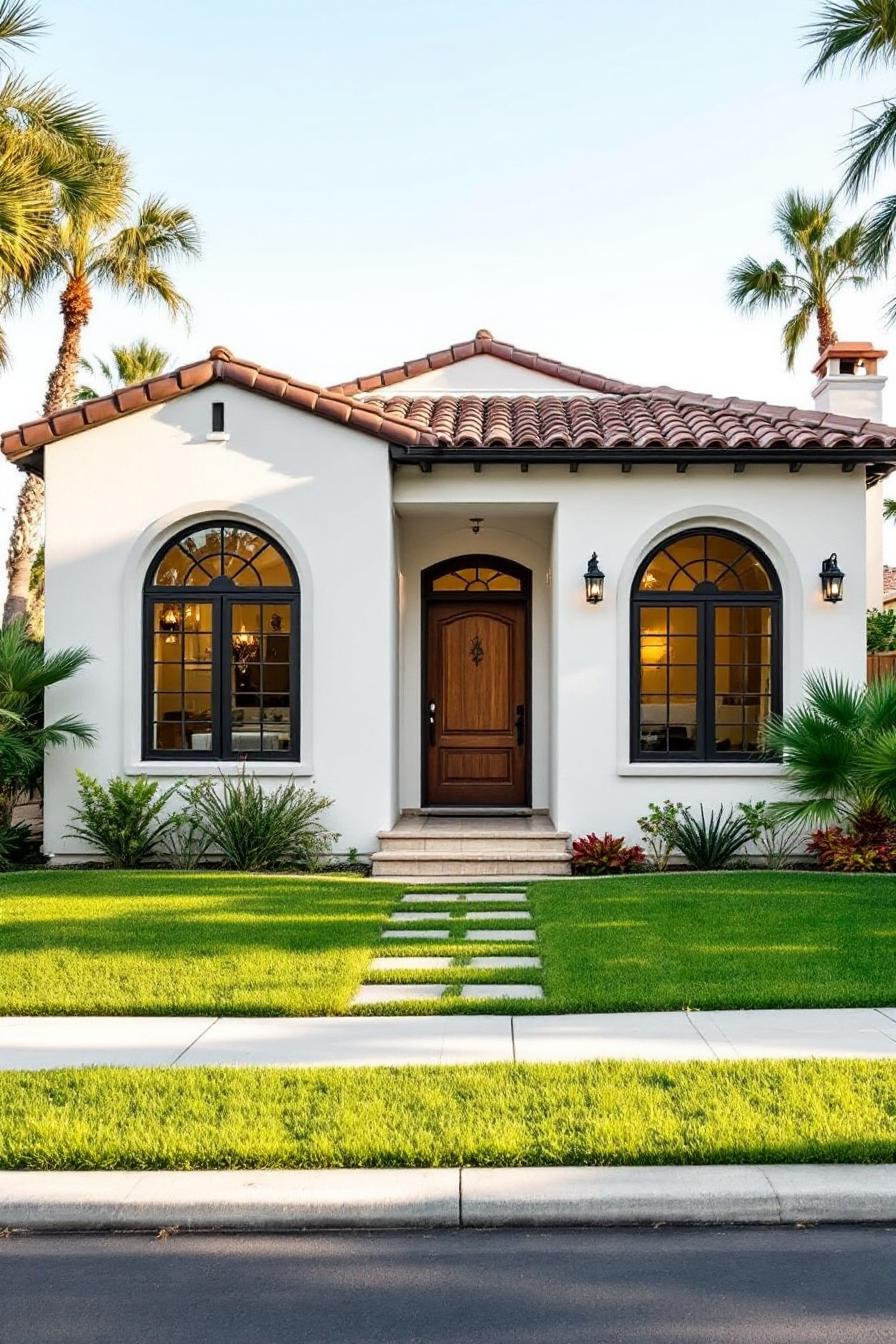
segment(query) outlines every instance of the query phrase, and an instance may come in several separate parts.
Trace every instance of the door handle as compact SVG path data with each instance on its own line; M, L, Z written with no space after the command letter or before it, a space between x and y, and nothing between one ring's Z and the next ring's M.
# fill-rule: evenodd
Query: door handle
M430 700L428 704L427 715L428 721L429 744L434 747L436 743L436 701Z
M517 746L523 747L525 740L525 704L519 704L516 708L516 712L515 725Z

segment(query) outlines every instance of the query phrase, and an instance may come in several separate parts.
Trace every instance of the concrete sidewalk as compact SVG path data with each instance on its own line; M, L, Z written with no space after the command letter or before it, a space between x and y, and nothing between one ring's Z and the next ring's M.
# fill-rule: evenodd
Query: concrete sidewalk
M480 1169L475 1168L293 1171L93 1172L0 1172L0 1228L34 1231L153 1230L161 1228L278 1231L319 1228L478 1227L740 1223L763 1224L886 1222L896 1220L896 1165L767 1165L747 1166L613 1167Z
M604 1059L667 1061L778 1058L896 1058L896 1008L873 1008L498 1016L484 1015L314 1018L0 1017L0 1069L39 1069L101 1065L152 1067L230 1065L294 1066L437 1065L501 1062L571 1062Z

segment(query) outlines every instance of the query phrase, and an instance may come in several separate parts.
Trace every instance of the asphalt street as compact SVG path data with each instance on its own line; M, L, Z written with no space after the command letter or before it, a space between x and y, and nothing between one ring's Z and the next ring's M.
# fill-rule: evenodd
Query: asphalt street
M347 1344L543 1344L547 1341L606 1344L867 1344L896 1341L896 1227L831 1228L631 1229L250 1235L8 1236L0 1241L0 1344Z

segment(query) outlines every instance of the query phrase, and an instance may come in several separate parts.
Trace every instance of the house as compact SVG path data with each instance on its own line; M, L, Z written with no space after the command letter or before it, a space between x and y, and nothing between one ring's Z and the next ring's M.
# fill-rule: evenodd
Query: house
M884 610L891 610L896 608L896 566L885 565L883 567L882 601L881 605Z
M49 647L85 643L97 658L89 672L52 691L50 713L78 712L99 729L93 750L55 750L46 763L45 846L58 862L76 860L80 847L66 836L78 764L98 777L139 773L166 781L250 769L271 787L292 775L331 796L342 849L378 854L379 873L564 872L568 833L609 830L635 840L646 804L668 798L706 806L779 795L782 768L760 754L763 718L800 698L804 674L815 667L863 678L865 608L881 604L881 481L896 462L896 429L881 423L882 352L867 343L832 344L815 366L814 411L628 383L516 348L481 330L469 341L333 387L314 387L214 348L208 358L13 430L1 438L6 458L46 477L46 630Z

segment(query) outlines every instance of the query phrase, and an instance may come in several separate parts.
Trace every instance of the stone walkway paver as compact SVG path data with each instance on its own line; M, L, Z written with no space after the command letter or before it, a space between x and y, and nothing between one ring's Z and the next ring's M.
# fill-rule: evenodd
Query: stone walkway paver
M315 1018L0 1017L0 1069L39 1069L108 1064L127 1066L260 1065L301 1066L396 1065L507 1062L574 1062L604 1059L637 1059L655 1061L790 1058L849 1058L896 1059L896 1006L879 1009L870 1008L550 1015L448 1015Z
M528 892L522 886L484 891L406 891L389 915L381 936L385 940L393 938L484 942L494 944L538 941L535 929L522 931L512 926L532 922L532 915L527 908ZM533 983L463 984L467 970L476 972L519 969L542 969L539 957L428 958L414 955L407 957L381 957L371 960L370 973L390 973L390 982L362 983L351 1002L356 1007L457 997L482 999L529 999L545 997L541 986ZM414 981L413 971L444 969L450 964L457 974L449 986ZM447 932L435 926L449 925Z

